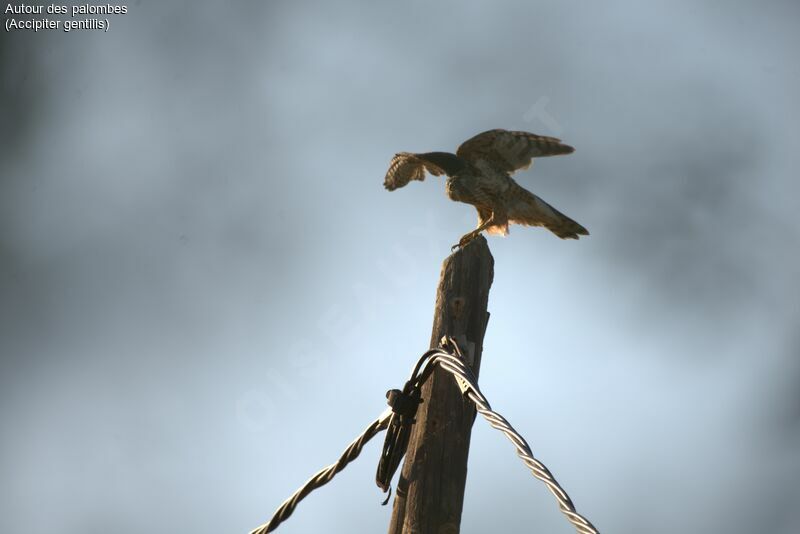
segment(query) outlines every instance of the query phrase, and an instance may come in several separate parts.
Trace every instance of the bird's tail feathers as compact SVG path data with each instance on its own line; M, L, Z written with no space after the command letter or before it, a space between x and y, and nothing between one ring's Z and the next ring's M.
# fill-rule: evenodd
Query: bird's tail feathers
M563 239L578 239L580 235L589 235L588 230L574 220L560 212L537 196L520 187L519 199L509 212L509 218L513 223L530 226L538 226L545 227L557 236Z

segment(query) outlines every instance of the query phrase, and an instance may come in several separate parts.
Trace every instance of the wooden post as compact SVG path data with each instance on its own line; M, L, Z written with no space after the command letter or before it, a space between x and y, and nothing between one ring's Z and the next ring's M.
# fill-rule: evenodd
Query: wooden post
M419 407L396 492L389 534L455 534L459 532L466 478L469 443L475 412L471 404L464 399L451 374L437 368L422 388L423 403ZM480 236L444 260L437 292L431 346L436 348L444 335L453 336L461 346L466 341L467 346L462 348L465 354L471 353L473 371L477 378L480 366L483 340L489 316L487 309L489 290L492 282L494 262L484 237Z

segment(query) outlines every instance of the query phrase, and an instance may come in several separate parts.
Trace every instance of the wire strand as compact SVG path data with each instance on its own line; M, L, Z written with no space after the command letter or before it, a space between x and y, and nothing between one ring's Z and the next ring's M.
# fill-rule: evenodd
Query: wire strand
M291 495L276 511L270 521L252 530L249 534L263 534L275 530L278 525L290 517L299 502L314 490L330 482L337 473L344 469L344 467L358 457L366 443L376 435L387 427L392 411L388 408L365 429L345 450L338 461L319 471L314 475L300 488Z
M504 417L492 409L488 401L479 388L476 380L471 370L465 363L457 345L452 338L448 338L448 342L452 344L458 356L440 349L428 360L430 365L439 365L454 376L465 394L475 405L477 410L487 421L494 428L500 431L514 444L517 454L531 471L534 477L543 482L556 499L562 512L580 534L600 534L590 521L577 512L571 499L546 466L534 457L530 447L526 441L512 426Z

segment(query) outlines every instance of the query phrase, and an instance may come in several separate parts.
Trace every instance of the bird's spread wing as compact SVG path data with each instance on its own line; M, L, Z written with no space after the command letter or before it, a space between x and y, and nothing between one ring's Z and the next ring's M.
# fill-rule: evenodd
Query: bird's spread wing
M423 181L425 176L426 171L435 176L439 176L445 174L445 170L440 166L419 154L404 152L396 154L392 159L384 181L385 188L391 191L404 186L413 180Z
M457 150L457 156L478 165L485 162L508 173L531 166L532 158L573 153L575 148L562 143L558 138L537 135L532 133L499 129L494 129L479 134L462 143Z

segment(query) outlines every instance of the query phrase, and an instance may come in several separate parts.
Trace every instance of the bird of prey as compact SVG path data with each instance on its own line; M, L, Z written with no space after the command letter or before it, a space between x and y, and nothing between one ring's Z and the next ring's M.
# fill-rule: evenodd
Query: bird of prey
M459 146L455 154L444 152L413 153L405 152L397 153L391 162L383 184L389 192L404 186L413 180L423 181L426 171L435 176L446 175L446 192L450 199L470 204L477 208L479 221L477 228L463 236L453 248L463 247L484 230L491 234L508 235L508 226L513 223L529 226L543 226L562 239L576 239L589 233L585 228L515 182L509 174L532 165L532 158L573 153L574 148L553 137L542 136L527 132L493 129L476 135Z

